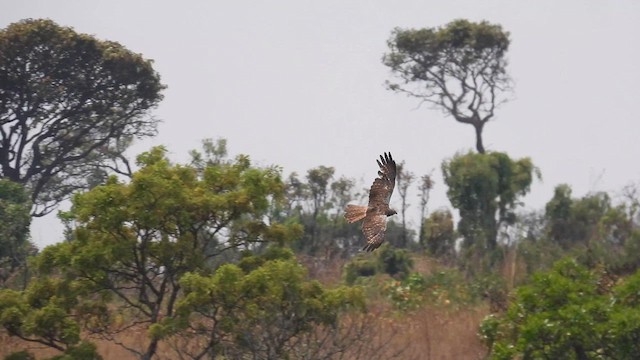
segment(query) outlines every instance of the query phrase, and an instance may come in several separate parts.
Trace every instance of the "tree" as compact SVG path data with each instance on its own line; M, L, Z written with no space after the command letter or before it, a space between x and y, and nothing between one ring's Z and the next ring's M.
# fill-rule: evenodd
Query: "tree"
M422 246L426 248L430 255L447 260L452 259L455 255L455 246L456 234L454 229L453 216L449 210L438 210L431 213L429 217L423 220L424 223L423 228L424 234L420 236L423 240Z
M606 192L589 193L581 198L571 198L571 188L564 183L556 187L553 198L545 206L546 234L550 242L558 245L564 250L568 250L578 255L585 264L592 264L603 262L617 271L628 273L636 270L640 263L637 255L640 237L640 232L634 219L636 204L632 198L615 206Z
M364 310L364 294L360 288L343 286L333 289L324 288L318 281L307 279L306 269L296 261L292 252L286 249L272 249L263 256L248 255L237 264L225 264L212 275L188 274L180 281L185 289L185 298L179 302L177 312L185 316L176 321L168 320L152 329L152 334L162 336L165 331L172 333L178 329L176 350L192 359L225 357L234 359L247 358L269 359L304 358L332 358L332 351L336 353L344 352L344 348L333 349L332 342L323 343L308 340L323 331L335 332L341 322L341 318L349 309Z
M10 289L0 290L0 324L10 336L15 336L25 341L47 346L68 354L84 349L89 351L93 356L80 357L86 359L102 359L95 352L95 348L90 344L81 342L81 325L78 320L84 316L83 305L79 303L78 298L82 287L70 286L70 283L63 280L46 277L42 277L31 282L23 292ZM95 314L97 309L92 309Z
M589 240L597 238L600 234L598 232L599 222L609 213L613 210L609 196L603 192L588 194L582 198L578 199L571 198L571 189L567 184L562 184L555 187L554 196L545 206L545 216L548 223L548 235L552 241L554 241L567 248L578 243L587 244Z
M410 186L415 178L415 175L411 172L405 169L405 165L404 161L398 165L397 170L396 183L401 201L401 205L400 212L401 217L402 233L400 239L400 243L395 245L402 248L407 247L409 241L407 228L406 221L406 211L409 206L408 201L407 203L408 190Z
M420 99L442 110L459 122L472 125L475 130L477 151L481 154L485 152L481 133L486 123L494 117L496 108L505 100L502 94L510 89L511 80L506 72L507 61L505 57L510 41L508 32L503 31L500 25L491 24L485 21L476 23L465 20L455 20L441 28L405 29L396 28L388 42L390 52L384 55L383 62L400 79L399 83L388 82L388 88L393 91L401 92Z
M78 319L99 336L122 346L141 359L151 359L156 352L162 337L152 336L147 344L132 344L126 337L126 329L147 330L164 319L175 317L176 304L182 294L181 278L187 273L209 275L222 263L239 258L239 249L252 249L257 244L270 241L282 243L302 234L299 226L265 222L265 216L272 202L282 198L283 186L278 168L254 168L246 156L239 156L234 160L197 167L171 164L166 158L164 148L156 148L138 157L139 169L128 183L111 177L106 184L74 197L72 210L77 226L74 240L46 248L37 259L36 268L44 277L56 274L70 283L69 287L82 290L83 308L96 310Z
M311 201L311 210L314 221L316 220L321 212L326 209L328 199L329 199L330 180L334 177L335 169L332 167L319 166L309 170L307 174L308 188Z
M554 188L554 197L545 205L545 217L547 221L547 228L549 239L565 246L573 240L571 235L568 233L570 232L569 225L573 200L571 197L571 187L566 184L560 184Z
M330 200L335 211L336 219L341 218L344 214L346 207L348 203L354 200L357 195L354 191L356 183L353 179L348 178L342 175L339 179L331 183L330 187L331 191L331 196Z
M215 141L211 139L204 139L202 142L203 151L194 150L190 151L191 159L191 165L200 171L202 171L207 167L219 165L228 161L227 157L228 153L227 148L227 140L223 138L220 138Z
M448 187L447 195L453 207L459 210L460 218L457 229L464 238L462 249L482 258L486 255L491 254L496 249L498 230L502 224L512 224L516 221L515 209L519 204L518 199L529 191L534 175L540 176L529 158L513 160L505 153L491 152L484 154L470 152L466 154L458 154L451 159L444 161L442 165L444 180Z
M318 167L307 170L306 178L307 182L302 184L302 206L303 212L300 219L305 229L305 233L301 241L300 248L305 250L314 255L323 248L323 241L325 237L323 233L324 227L328 221L327 211L329 206L330 192L330 182L334 175L335 170L333 167L319 166ZM324 250L329 250L325 245Z
M12 24L0 31L0 176L26 186L30 194L34 216L42 216L53 210L57 204L75 191L97 184L106 178L105 172L110 171L123 174L130 174L129 164L123 154L133 139L155 135L158 121L147 116L148 110L156 106L162 98L161 92L164 88L150 61L128 50L116 42L98 40L92 36L76 33L73 29L59 26L51 20L28 20Z
M31 218L29 214L31 205L27 194L21 185L5 179L0 179L0 286L3 286L10 275L19 267L25 265L27 256L32 251L32 244L28 241Z
M342 176L338 180L333 180L335 171L334 167L318 166L307 171L306 181L301 180L296 173L290 174L285 185L286 200L282 215L277 218L292 218L300 222L304 227L304 235L292 245L297 251L312 255L321 255L328 259L336 255L347 256L352 253L359 247L361 233L357 224L348 224L344 218L344 207L361 195L356 192L356 181Z
M425 219L427 212L427 207L430 196L430 193L433 188L434 184L431 173L422 176L421 181L419 186L420 208L420 223L421 221L419 236L419 243L424 245L424 240L423 236L424 234L424 227Z

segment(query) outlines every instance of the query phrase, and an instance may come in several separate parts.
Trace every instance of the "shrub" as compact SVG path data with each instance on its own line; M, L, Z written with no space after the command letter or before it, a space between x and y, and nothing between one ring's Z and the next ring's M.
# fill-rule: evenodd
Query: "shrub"
M358 279L362 277L369 277L374 276L377 272L377 265L374 259L370 257L360 256L355 256L351 261L346 264L344 268L344 272L345 282L350 285L352 285L357 282Z
M533 358L576 359L598 358L607 359L623 359L636 358L640 350L640 346L637 340L640 336L640 310L639 306L640 282L640 271L611 288L601 286L604 273L598 268L590 270L571 259L565 259L556 263L551 271L535 274L532 283L518 288L513 302L504 317L488 316L480 326L480 337L490 349L490 357L494 359Z
M407 277L413 267L413 261L406 250L402 249L397 249L385 244L377 250L377 261L380 271L396 278L403 279Z
M8 355L3 359L5 360L34 360L36 359L34 355L25 350L23 351L15 352Z

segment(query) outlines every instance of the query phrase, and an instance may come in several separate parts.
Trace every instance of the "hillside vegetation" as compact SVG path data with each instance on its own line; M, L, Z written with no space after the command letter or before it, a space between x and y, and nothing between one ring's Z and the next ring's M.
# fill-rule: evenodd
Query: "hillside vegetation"
M157 123L147 112L160 102L164 88L150 61L116 43L98 40L47 20L24 20L0 30L0 137L0 355L6 359L485 359L628 359L639 353L640 319L640 186L632 184L614 193L598 192L573 197L571 184L558 184L543 209L525 210L522 200L541 173L532 159L484 149L483 128L494 115L511 83L506 71L509 36L499 25L458 20L439 28L394 30L383 61L400 81L388 84L389 89L428 101L459 122L474 126L476 152L459 152L442 161L441 169L451 207L429 212L429 198L435 183L433 174L415 175L407 164L399 160L392 203L400 205L396 215L388 218L384 244L372 252L363 252L364 238L360 225L346 222L344 215L347 204L367 204L369 187L339 173L329 164L311 164L306 174L284 173L279 163L257 166L248 155L228 156L225 139L205 139L184 163L171 160L169 149L157 145L130 161L124 153L134 139L155 135ZM29 239L30 218L49 213L70 196L71 210L57 213L65 225L64 241L38 250ZM407 219L412 195L417 189L420 220L415 229Z

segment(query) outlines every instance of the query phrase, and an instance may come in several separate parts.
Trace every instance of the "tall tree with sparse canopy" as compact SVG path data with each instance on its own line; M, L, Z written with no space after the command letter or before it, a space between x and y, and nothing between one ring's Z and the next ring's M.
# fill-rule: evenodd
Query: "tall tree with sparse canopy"
M397 92L401 92L431 104L459 122L472 125L476 135L476 148L479 153L485 153L482 134L485 124L494 117L496 108L505 100L504 93L510 89L511 80L506 71L507 61L505 57L510 41L508 32L503 31L500 25L491 24L485 21L477 23L459 19L439 28L407 29L396 28L387 43L391 51L383 56L383 63L390 68L399 81L387 83L389 89Z
M98 40L92 36L75 32L72 28L62 27L50 20L28 20L12 24L0 31L0 176L27 187L34 205L33 216L41 216L50 212L73 192L95 184L109 171L130 174L128 163L123 153L133 139L155 135L158 121L148 116L147 111L156 106L162 98L161 92L165 86L161 84L159 74L152 68L152 62L114 42Z

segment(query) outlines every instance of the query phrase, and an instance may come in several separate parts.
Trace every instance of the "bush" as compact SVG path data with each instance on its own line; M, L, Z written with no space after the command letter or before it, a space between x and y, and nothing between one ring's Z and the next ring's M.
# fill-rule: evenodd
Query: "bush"
M406 250L394 248L385 243L377 252L377 261L380 271L398 279L403 279L407 277L413 267L413 261Z
M462 305L471 303L474 299L473 294L469 285L459 271L454 269L449 269L432 273L425 278L425 284L429 301L434 304L439 305Z
M8 355L3 359L5 360L34 360L36 359L34 355L25 350L23 351L15 352Z
M470 304L474 299L473 292L458 270L448 270L436 272L426 276L419 273L412 273L402 281L394 280L389 280L383 287L383 293L392 303L397 309L404 310L410 310L418 308L422 303L428 303L438 306L452 306Z
M384 295L388 298L395 307L400 310L412 310L417 308L425 301L425 279L420 273L411 273L404 281L392 280L388 281L384 286L382 290Z
M52 360L102 360L103 358L97 352L97 348L93 343L87 342L82 342L77 345L69 348L68 348L63 355L57 356L50 359Z
M374 276L377 272L377 265L375 260L370 257L360 255L353 258L350 262L345 265L344 272L345 282L350 285L353 285L359 278L364 277L369 277Z
M517 289L515 299L503 317L488 316L480 326L480 334L484 342L490 349L490 357L494 359L533 358L576 359L598 358L609 359L623 359L636 358L640 351L640 345L637 340L640 336L640 296L640 271L611 288L600 286L605 274L598 268L590 270L571 259L565 259L556 263L551 271L535 274L531 283Z

